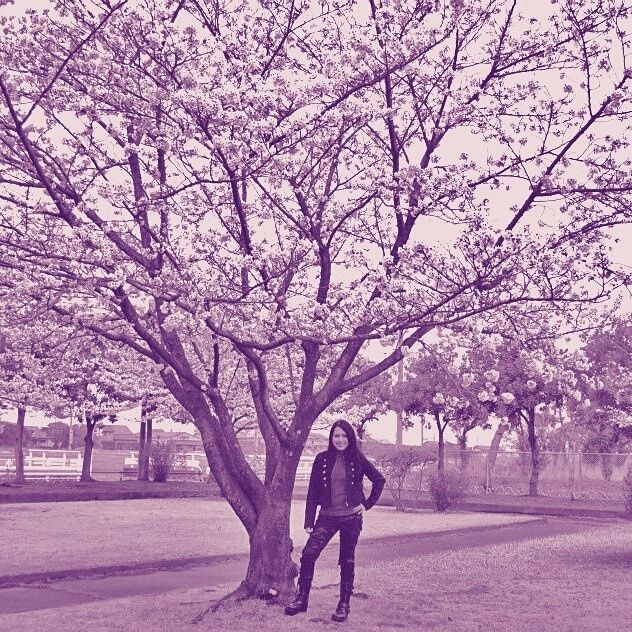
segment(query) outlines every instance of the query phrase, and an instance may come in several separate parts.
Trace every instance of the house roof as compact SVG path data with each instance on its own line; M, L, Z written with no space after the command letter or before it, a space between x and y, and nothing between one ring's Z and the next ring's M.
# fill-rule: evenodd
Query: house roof
M101 431L103 439L107 440L116 441L132 440L138 437L127 426L116 424L112 425L104 426Z

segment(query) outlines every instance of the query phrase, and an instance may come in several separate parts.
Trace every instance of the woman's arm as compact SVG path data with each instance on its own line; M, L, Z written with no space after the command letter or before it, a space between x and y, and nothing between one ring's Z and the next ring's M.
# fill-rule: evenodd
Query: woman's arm
M371 492L367 500L363 504L367 510L374 506L382 493L385 483L385 478L373 464L363 455L362 456L363 473L368 477L372 484Z
M312 466L309 483L306 502L304 526L305 529L312 529L314 525L317 506L317 488L318 482L317 471L317 465L319 462L319 455L317 455Z

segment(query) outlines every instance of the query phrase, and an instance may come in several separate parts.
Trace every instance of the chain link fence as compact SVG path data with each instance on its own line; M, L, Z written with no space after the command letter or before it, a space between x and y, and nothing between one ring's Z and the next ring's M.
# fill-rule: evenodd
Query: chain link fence
M632 464L632 454L540 452L539 459L538 493L544 496L573 499L596 499L621 500L623 496L623 478ZM520 496L529 494L529 485L532 469L532 456L530 452L500 451L494 455L485 451L469 451L465 452L445 450L445 470L460 471L468 484L467 493L471 495L481 494L490 495L511 495ZM429 476L436 473L436 461L422 468L418 466L412 468L406 476L404 488L411 492L428 491Z

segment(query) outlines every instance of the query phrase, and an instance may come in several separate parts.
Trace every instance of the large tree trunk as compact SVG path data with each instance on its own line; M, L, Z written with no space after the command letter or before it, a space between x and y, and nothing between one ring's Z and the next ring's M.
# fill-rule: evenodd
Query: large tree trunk
M266 463L265 480L261 481L249 465L237 440L229 410L213 385L208 394L214 408L212 412L208 402L197 389L190 388L184 380L184 386L169 371L163 371L162 377L171 392L192 416L201 435L209 467L222 493L248 533L250 544L250 557L246 575L239 588L223 599L274 596L289 597L293 592L296 566L291 557L292 545L289 533L290 508L295 475L302 450L299 441L282 451L271 424L265 420L266 413L260 406L260 398L254 396L257 416L266 446ZM301 409L301 419L307 427L317 415ZM213 604L194 618L196 622L201 621L207 612L219 604ZM249 381L256 382L253 371L249 371Z
M241 586L249 596L265 596L277 594L283 597L294 593L294 579L298 573L297 566L292 559L293 544L289 533L291 498L280 498L275 500L271 500L259 508L257 523L255 527L249 535L250 549L250 556L246 576Z
M300 456L300 450L285 456L283 462L278 464L272 480L255 493L245 496L231 471L224 468L217 460L211 440L210 431L204 422L197 425L201 433L209 465L222 493L240 519L248 534L250 546L250 556L246 575L239 587L231 596L240 597L279 597L284 600L294 593L294 578L298 575L297 565L292 559L293 544L290 535L290 514L295 475Z
M84 449L82 465L82 471L80 479L81 482L93 482L94 480L91 476L91 465L93 449L94 445L93 436L94 429L96 425L96 422L90 414L85 414L86 430L86 435L84 441Z
M282 486L275 485L273 490L269 489L263 502L256 503L257 518L255 524L246 528L249 539L249 561L245 577L233 595L240 597L279 598L283 600L294 594L294 580L298 573L298 565L292 560L293 543L290 537L290 517L293 477L291 481L287 481ZM227 490L221 490L232 506L232 496ZM287 477L291 476L288 468Z
M15 443L15 449L16 471L15 478L17 483L21 484L25 482L24 465L24 448L23 444L24 440L24 430L26 414L26 407L19 406L17 410L17 431Z
M527 418L526 416L528 437L531 454L531 468L529 484L529 496L538 496L538 485L540 469L540 456L538 442L535 427L535 408L531 407L527 412Z

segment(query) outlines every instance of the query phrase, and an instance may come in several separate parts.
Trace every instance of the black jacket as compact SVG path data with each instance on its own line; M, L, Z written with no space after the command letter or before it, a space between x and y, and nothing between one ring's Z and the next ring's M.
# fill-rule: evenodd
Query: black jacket
M352 507L362 504L368 510L376 503L382 492L386 479L362 453L345 458L347 486L347 504ZM336 453L330 450L318 453L313 464L310 479L307 496L304 527L309 528L314 526L317 506L329 507L331 503L331 474L336 458ZM365 475L373 484L368 500L365 497L362 484Z

